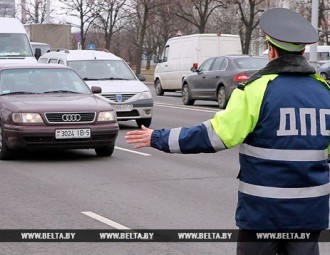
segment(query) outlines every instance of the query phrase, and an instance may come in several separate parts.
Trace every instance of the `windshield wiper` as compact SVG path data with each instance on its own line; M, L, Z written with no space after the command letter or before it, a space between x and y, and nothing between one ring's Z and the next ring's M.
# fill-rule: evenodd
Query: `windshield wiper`
M22 94L39 94L41 93L33 92L19 91L15 92L7 92L0 94L1 95L14 95L17 94L15 95Z
M83 80L87 81L85 80L96 80L94 81L99 80L130 80L128 79L116 77L99 78L85 78L87 77L83 78Z
M43 92L44 93L79 93L79 92L68 90L52 90Z
M100 79L94 78L90 78L84 77L83 79L84 81L89 80L90 81L91 80L95 80L95 81Z

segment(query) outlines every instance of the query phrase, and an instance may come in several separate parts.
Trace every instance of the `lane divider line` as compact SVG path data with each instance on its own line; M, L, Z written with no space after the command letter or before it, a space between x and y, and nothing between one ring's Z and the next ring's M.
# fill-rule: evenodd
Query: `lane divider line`
M138 154L144 156L151 156L151 154L149 154L145 153L132 150L127 149L120 147L115 146L115 150L116 149L132 153Z
M201 108L185 107L172 105L170 104L154 103L155 106L170 108L185 110L197 111L204 112L215 113L222 110L222 109L211 110L207 109L208 110Z
M102 216L97 214L90 211L83 211L85 212L80 212L83 214L94 219L112 227L121 230L131 230L131 229L125 226L111 220Z

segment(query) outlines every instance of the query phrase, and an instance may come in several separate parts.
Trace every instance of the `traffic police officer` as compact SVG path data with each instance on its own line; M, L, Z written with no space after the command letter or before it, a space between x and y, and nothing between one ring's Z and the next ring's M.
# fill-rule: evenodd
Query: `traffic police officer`
M236 254L267 255L279 254L298 255L319 255L317 240L321 230L328 228L329 210L329 169L327 161L330 138L330 89L327 83L319 76L302 55L306 44L315 43L318 39L318 34L311 24L299 14L284 8L274 8L264 13L260 20L260 25L266 36L269 46L269 62L267 66L255 74L244 84L239 85L232 94L226 109L215 114L214 118L194 127L155 130L144 128L126 133L127 144L136 144L135 148L150 146L168 153L204 153L220 151L239 145L240 171L239 175L238 202L236 213L236 223L240 230ZM300 231L309 231L316 239L312 242L293 242L289 240L276 240L269 242L244 242L259 231L291 232Z

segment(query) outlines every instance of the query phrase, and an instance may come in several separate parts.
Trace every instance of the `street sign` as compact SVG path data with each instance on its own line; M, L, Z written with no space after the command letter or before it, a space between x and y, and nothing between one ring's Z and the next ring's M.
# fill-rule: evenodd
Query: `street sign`
M95 45L93 44L88 44L87 48L90 49L95 49Z

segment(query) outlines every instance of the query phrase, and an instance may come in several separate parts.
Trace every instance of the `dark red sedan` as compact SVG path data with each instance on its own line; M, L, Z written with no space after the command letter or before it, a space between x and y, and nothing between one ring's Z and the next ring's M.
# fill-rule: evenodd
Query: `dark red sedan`
M95 149L97 156L112 156L119 129L115 112L109 103L98 97L95 93L100 93L101 89L97 86L90 89L72 69L61 65L51 65L38 64L29 66L8 65L0 67L0 159L4 160L12 158L15 150L24 149Z

